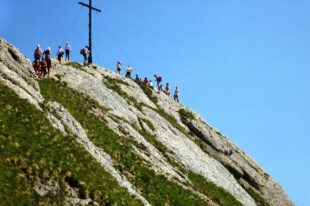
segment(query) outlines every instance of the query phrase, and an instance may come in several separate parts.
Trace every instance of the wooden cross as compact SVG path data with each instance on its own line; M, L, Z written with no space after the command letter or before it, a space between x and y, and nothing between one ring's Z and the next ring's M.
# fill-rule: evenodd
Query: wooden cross
M92 0L89 0L89 4L86 4L82 2L79 2L79 4L88 8L89 8L89 51L90 51L88 59L88 64L92 64L92 10L94 10L98 12L100 12L102 11L96 8L92 7Z

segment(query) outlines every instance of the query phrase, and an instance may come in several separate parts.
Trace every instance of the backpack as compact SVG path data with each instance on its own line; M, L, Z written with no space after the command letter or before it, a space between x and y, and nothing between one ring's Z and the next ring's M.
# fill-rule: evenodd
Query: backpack
M80 54L84 54L84 48L80 50Z
M36 58L40 58L42 54L42 50L39 48L38 47L35 51L35 56Z
M160 75L158 78L159 83L161 80L162 82L162 77Z

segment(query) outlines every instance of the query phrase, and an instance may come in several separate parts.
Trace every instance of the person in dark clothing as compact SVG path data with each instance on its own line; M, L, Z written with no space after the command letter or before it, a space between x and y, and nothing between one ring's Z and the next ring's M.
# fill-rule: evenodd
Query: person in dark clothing
M45 76L47 73L47 66L48 68L47 63L44 57L43 56L41 63L41 67L40 74L39 74L41 78L45 77Z
M61 61L64 54L64 52L61 46L58 46L57 57L58 60L61 65Z
M122 63L118 61L116 65L116 73L120 74L122 67Z
M162 77L155 74L155 76L154 74L155 80L157 83L158 91L162 80Z
M43 57L44 57L47 64L47 69L46 67L47 71L46 72L49 77L49 75L51 67L51 51L49 46L45 51L44 50Z

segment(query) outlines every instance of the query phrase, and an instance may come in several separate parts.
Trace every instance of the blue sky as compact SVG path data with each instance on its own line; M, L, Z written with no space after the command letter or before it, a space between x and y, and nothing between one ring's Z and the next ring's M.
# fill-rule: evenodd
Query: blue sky
M285 189L297 205L307 205L310 201L310 182L308 176L310 172L309 137L310 97L309 93L310 61L309 55L310 41L310 2L305 0L262 0L258 1L224 0L156 0L136 0L124 1L93 0L93 4L104 11L99 14L94 12L94 62L110 69L114 70L116 61L120 60L126 65L131 64L134 68L134 73L150 77L157 72L173 86L178 85L181 90L181 101L189 107L201 114L206 120L235 142L266 169ZM34 47L38 42L45 48L49 45L55 54L58 44L64 45L67 40L73 45L73 60L82 61L79 51L87 42L87 10L78 5L76 0L26 0L0 0L0 36L17 46L25 55L32 57Z

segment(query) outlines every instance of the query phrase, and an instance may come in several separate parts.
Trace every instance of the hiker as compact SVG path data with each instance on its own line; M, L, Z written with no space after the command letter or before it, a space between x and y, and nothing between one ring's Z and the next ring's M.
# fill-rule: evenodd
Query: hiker
M34 62L38 61L36 60L41 61L42 56L42 52L43 53L41 48L39 44L38 44L34 52Z
M137 74L136 73L135 80L135 81L139 81L140 79L139 75Z
M155 88L153 86L152 80L149 80L149 85L151 88Z
M122 63L118 61L116 65L116 73L120 74L122 66Z
M132 67L128 65L128 67L126 69L126 73L125 77L131 78L131 73L133 70L133 68Z
M58 60L61 65L61 61L64 54L64 52L61 46L58 46L57 57Z
M143 83L146 85L150 84L149 83L149 79L148 81L147 77L145 77Z
M36 75L39 75L41 67L40 62L40 60L38 59L34 61L33 64L33 65Z
M162 84L160 84L158 90L158 92L162 92L163 91L163 87Z
M49 77L49 73L51 68L51 59L50 55L51 57L51 52L50 47L46 47L48 48L45 50L43 54L43 59L44 57L47 64L46 72Z
M66 41L65 52L65 61L70 61L70 58L71 46L68 41L67 43Z
M169 83L166 83L165 91L164 91L169 97L170 95L170 88Z
M157 83L158 91L159 89L159 87L161 83L162 79L162 77L155 74L155 76L154 74L155 80Z
M47 73L47 70L48 66L46 61L44 57L43 56L41 63L40 77L42 78L43 76L44 78Z
M179 97L180 91L178 87L176 86L174 94L174 100L177 102L179 102Z
M88 64L87 63L88 55L90 53L89 48L89 46L85 46L80 52L80 54L82 54L84 58L84 65Z

